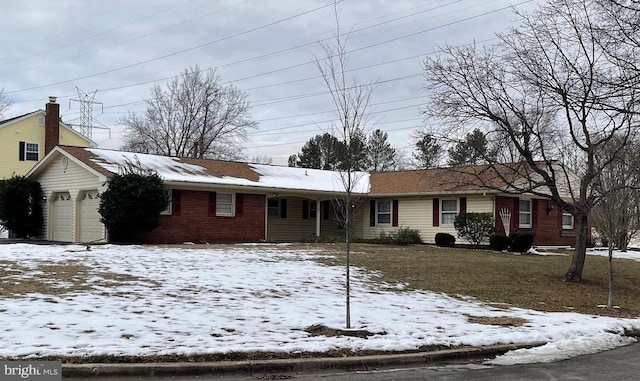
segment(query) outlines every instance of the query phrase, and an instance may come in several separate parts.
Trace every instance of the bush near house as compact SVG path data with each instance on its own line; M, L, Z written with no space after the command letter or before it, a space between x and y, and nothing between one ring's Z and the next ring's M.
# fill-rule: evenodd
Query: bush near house
M43 215L41 202L42 194L40 184L36 181L23 176L15 176L5 180L0 180L0 224L15 233L16 237L21 238L30 238L38 236L41 232L43 224Z
M437 233L435 236L435 244L441 247L454 247L455 245L456 238L452 235L448 233Z
M518 252L523 253L528 251L532 247L534 240L534 234L530 233L511 233L509 236L511 242L509 250L513 252Z
M114 175L109 181L109 185L101 198L99 209L101 220L109 231L109 240L113 242L129 243L134 242L136 235L140 232L147 232L158 226L160 214L168 205L167 195L163 187L163 180L155 173L145 173L130 166L125 174Z
M489 213L461 213L455 217L454 226L457 231L459 237L467 240L476 246L479 246L482 242L487 241L495 230L493 214Z
M418 229L401 228L396 231L389 233L381 232L377 241L382 244L408 245L415 244L422 244L423 242Z
M504 251L508 249L511 243L511 239L505 235L499 234L493 234L490 238L490 246L492 250L497 251Z

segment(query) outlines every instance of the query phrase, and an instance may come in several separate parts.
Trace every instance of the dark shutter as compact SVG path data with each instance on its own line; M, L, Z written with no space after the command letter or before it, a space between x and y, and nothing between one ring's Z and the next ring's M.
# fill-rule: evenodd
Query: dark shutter
M208 217L212 217L216 216L216 198L217 196L216 192L209 192L208 195Z
M20 143L19 141L19 161L25 161L25 142L21 141Z
M461 197L459 201L460 201L459 209L459 213L462 214L466 214L467 212L467 198L465 197Z
M178 190L172 190L172 215L175 216L180 216L181 212L181 192Z
M512 199L514 200L514 205L513 214L511 218L511 223L512 227L511 232L516 232L519 227L519 204L520 198L516 197Z
M287 199L281 199L280 202L280 218L287 218Z
M323 219L327 220L328 218L329 220L330 208L330 202L328 201L324 201L322 202L323 210Z
M376 201L374 200L370 200L370 218L369 225L371 226L375 226L376 218L375 219L376 207Z
M434 227L438 227L439 225L439 213L440 215L439 206L439 198L433 198L433 225Z
M538 212L538 208L539 200L537 199L532 199L531 203L532 213L531 217L532 219L532 228L536 228L538 225L538 217L539 213Z
M563 210L557 204L555 209L556 209L558 214L557 217L558 229L561 230L562 230L563 226Z
M309 217L309 201L307 200L302 200L302 218L304 219L308 219Z
M392 226L397 227L398 225L398 217L399 219L398 212L398 204L399 204L398 200L393 200L392 203L393 207L392 208Z
M235 207L235 216L238 217L242 217L244 208L244 194L240 193L236 193L238 194L235 194L235 200L236 204Z

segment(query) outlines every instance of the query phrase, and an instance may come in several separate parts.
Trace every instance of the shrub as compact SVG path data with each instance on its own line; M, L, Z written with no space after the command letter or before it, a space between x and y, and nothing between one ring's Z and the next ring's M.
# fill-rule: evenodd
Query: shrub
M490 240L489 239L491 249L495 251L504 251L508 249L511 243L511 239L505 235L498 234L495 234L491 235Z
M456 216L454 222L454 226L458 232L458 236L467 240L476 246L478 246L484 241L486 241L495 230L494 216L490 213L463 213Z
M6 228L13 231L18 238L29 238L39 236L43 223L43 217L41 201L42 197L42 193L40 185L38 182L23 176L15 176L5 180L0 180L0 224Z
M160 212L165 209L169 201L165 192L162 179L155 173L144 172L140 169L136 169L130 166L125 174L116 174L110 179L108 188L102 195L99 208L101 219L109 231L110 241L119 242L133 242L137 233L150 231L159 225Z
M528 251L532 247L534 239L534 234L530 233L512 233L509 235L510 241L511 239L510 251L523 253Z
M400 228L399 230L388 233L384 232L379 233L378 237L374 240L370 241L373 243L384 244L407 245L414 244L419 244L423 243L422 239L421 239L419 230L406 228Z
M420 244L423 243L420 234L419 230L406 228L402 228L393 233L394 237L394 243L400 245Z
M441 247L453 247L455 246L455 242L456 240L454 236L448 233L437 233L435 236L435 244Z

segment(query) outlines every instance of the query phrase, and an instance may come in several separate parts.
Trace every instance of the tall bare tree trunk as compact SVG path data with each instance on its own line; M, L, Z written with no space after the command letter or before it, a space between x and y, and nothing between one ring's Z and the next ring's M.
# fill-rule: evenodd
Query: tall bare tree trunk
M585 213L580 213L575 215L576 225L576 243L571 265L563 278L567 281L580 282L585 261L586 254L588 222L588 215Z

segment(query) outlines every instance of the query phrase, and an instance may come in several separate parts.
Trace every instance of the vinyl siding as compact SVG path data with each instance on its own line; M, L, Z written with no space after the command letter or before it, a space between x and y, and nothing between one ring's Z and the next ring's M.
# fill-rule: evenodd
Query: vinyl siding
M362 237L366 239L378 238L381 233L390 233L402 228L417 229L420 233L422 240L426 243L434 243L436 233L448 233L457 237L457 233L453 225L447 225L433 226L433 197L414 197L412 198L398 198L398 213L399 219L397 227L387 226L369 226L370 203L366 202L363 208L363 216L359 220L362 225ZM493 196L477 196L466 196L467 200L467 212L489 213L493 213L494 206ZM457 197L443 195L437 198L459 198ZM457 242L464 243L468 242L457 238Z
M51 202L53 194L59 192L70 192L73 203L73 215L77 217L74 218L73 241L79 240L77 226L78 198L84 190L97 190L101 193L106 189L103 185L105 180L90 172L69 159L67 168L65 170L62 163L62 155L55 158L51 164L40 173L35 179L40 182L43 194L46 198L43 204L44 224L43 237L47 239L51 239L51 232L49 231Z
M24 175L38 162L34 161L19 161L19 141L35 143L39 143L39 159L42 159L44 155L44 125L38 125L38 119L44 117L44 113L38 113L27 118L0 126L0 178L4 178L9 177L13 174L18 175ZM87 147L90 145L89 141L80 137L62 125L60 128L60 144Z
M300 241L314 239L316 231L316 217L311 217L303 219L303 198L290 197L285 200L287 200L287 213L286 218L271 216L267 216L267 240L274 241ZM337 225L334 212L332 206L329 206L329 219L325 219L321 213L321 230L320 232L322 237L334 237L340 234ZM307 200L310 202L315 202L315 200Z

